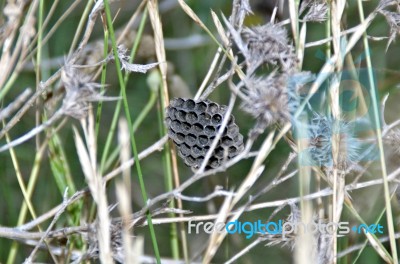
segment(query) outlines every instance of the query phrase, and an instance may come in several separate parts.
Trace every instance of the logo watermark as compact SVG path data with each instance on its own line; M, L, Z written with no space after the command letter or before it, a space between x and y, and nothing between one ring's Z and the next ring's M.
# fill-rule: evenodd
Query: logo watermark
M229 234L244 234L246 239L249 239L256 235L261 235L265 234L274 235L281 235L283 240L284 239L299 232L315 234L319 233L323 235L331 236L335 234L340 235L346 235L352 232L360 234L360 233L383 234L383 226L379 224L373 224L369 225L363 224L350 226L349 222L340 222L336 223L330 222L325 222L321 220L317 222L304 223L300 222L287 222L282 220L266 222L259 220L252 222L247 221L243 222L237 220L232 222L225 223L221 222L213 223L215 222L195 222L191 220L188 223L188 234L198 234L202 233L211 234L216 232L221 233L227 232Z

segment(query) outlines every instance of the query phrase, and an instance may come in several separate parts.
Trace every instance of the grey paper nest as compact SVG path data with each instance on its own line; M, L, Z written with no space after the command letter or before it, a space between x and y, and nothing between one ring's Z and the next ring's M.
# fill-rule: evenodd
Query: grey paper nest
M199 101L195 101L191 99L174 98L166 109L166 124L168 128L168 135L174 142L178 149L178 155L184 160L185 164L195 169L199 168L204 160L205 156L209 149L219 130L226 111L226 106L218 104L209 100ZM231 115L227 125L205 169L213 169L219 167L224 160L228 160L236 156L244 149L243 138L239 131L239 127L235 123L234 115Z

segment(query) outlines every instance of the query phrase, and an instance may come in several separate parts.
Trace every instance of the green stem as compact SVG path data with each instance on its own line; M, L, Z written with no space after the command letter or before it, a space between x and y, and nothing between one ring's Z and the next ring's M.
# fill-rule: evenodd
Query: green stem
M173 178L172 173L171 158L170 145L166 143L163 153L163 165L165 174L165 178L166 192L171 192L173 189ZM170 231L171 249L173 258L177 260L179 259L179 244L177 230L177 223L172 223ZM158 112L159 126L160 138L167 134L166 128L164 124L165 114L164 110L166 106L165 105L164 94L162 89L158 89L160 90L160 108ZM171 203L169 204L170 208L175 208L175 201L171 199ZM161 77L157 71L159 83L158 81L158 86L162 85ZM175 213L169 213L169 217L173 218L176 217ZM151 87L151 91L156 89Z
M151 92L150 97L147 103L143 109L135 120L132 126L133 128L133 133L136 133L137 130L139 126L140 126L144 119L146 117L153 107L156 101L157 97L157 93L153 92ZM113 162L118 158L118 155L120 150L120 146L117 146L114 150L110 156L106 162L105 160L104 168L102 169L106 170L110 167Z
M104 3L107 21L107 25L109 29L111 38L112 44L113 53L115 58L115 64L118 76L118 78L122 94L124 106L125 113L129 126L130 133L131 137L131 141L132 149L134 155L135 165L137 170L140 188L141 188L142 196L144 202L146 205L148 198L144 182L137 150L135 138L133 131L131 118L129 110L128 100L127 100L125 83L122 75L120 62L118 56L117 45L113 28L110 8L108 0L104 0ZM160 258L154 227L152 221L151 215L148 211L146 214L150 232L153 245L154 251L157 261L157 263L161 264Z
M100 124L101 115L103 103L101 100L98 104L97 112L96 117L96 125L95 130L96 138L98 138L98 135ZM109 34L107 29L105 27L104 36L104 47L103 52L104 58L107 58L108 54L108 44ZM106 71L107 65L105 64L104 63L102 67L101 86L101 91L103 92L105 88L106 75Z
M106 161L108 154L110 150L112 141L116 127L122 103L120 99L117 103L116 108L114 113L110 130L107 137L106 142L102 156L101 161L100 171L103 173L109 165L110 161L115 160L111 157L115 156L112 154L110 158ZM147 17L147 9L145 9L140 23L134 43L132 49L129 61L131 64L135 56L140 43L141 38L144 28ZM129 76L129 72L128 71L125 75L124 81L125 85L127 84ZM122 90L119 95L122 96Z
M382 132L380 128L380 116L379 109L377 101L377 96L373 73L372 71L371 54L370 56L369 44L366 32L364 32L363 37L363 41L365 49L367 67L370 87L370 92L372 103L377 136L380 157L384 192L387 222L388 228L388 232L390 240L390 245L392 253L393 263L398 263L398 258L396 246L395 234L391 204L391 198L387 176L387 173L383 145L382 136ZM362 0L358 0L358 6L360 18L361 22L364 23L364 13L362 4Z

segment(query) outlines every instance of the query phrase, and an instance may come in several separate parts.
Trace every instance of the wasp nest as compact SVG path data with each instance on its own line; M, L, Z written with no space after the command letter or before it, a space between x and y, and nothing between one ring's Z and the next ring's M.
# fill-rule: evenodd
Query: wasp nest
M184 160L186 165L196 169L200 167L218 132L222 123L223 118L226 112L226 106L218 104L209 100L201 101L196 101L189 99L175 98L170 103L167 109L166 123L168 128L168 135L173 140L177 147L179 156ZM227 125L207 165L206 169L211 169L219 167L225 159L231 159L240 153L244 148L243 141L243 137L239 132L239 127L235 124L233 115L231 115Z

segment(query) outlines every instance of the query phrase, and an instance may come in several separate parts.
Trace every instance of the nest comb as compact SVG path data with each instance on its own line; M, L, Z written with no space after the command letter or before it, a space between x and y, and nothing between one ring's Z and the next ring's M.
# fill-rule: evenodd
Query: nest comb
M195 169L199 168L204 160L206 153L207 153L221 126L227 107L208 100L200 101L195 101L191 99L174 98L166 109L166 124L168 128L168 134L178 148L178 155L184 160L185 164ZM219 167L225 159L230 159L236 156L244 149L243 138L239 131L239 127L235 123L235 118L231 114L227 125L205 169L213 169Z

